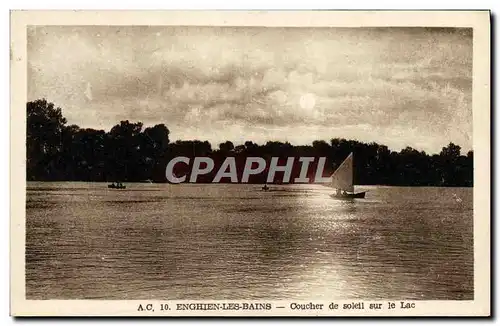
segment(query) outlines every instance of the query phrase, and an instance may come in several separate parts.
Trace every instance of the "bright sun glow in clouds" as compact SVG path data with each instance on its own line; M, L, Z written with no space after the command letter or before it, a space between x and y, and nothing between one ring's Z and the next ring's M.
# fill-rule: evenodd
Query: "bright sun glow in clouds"
M313 109L316 103L316 99L314 94L308 93L306 94L305 94L300 97L300 101L299 103L301 108L306 110L310 110Z

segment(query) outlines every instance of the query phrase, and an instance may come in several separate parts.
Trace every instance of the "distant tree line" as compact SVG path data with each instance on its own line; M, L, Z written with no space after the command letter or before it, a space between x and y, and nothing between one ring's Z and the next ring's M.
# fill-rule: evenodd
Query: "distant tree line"
M234 156L237 161L244 161L246 157L256 156L268 159L273 156L284 157L327 157L325 173L330 173L353 151L355 159L354 170L355 183L362 185L435 186L473 186L473 151L462 155L460 146L451 143L444 147L439 154L430 155L408 146L399 152L392 151L384 145L335 138L328 141L318 140L309 145L294 146L286 142L270 141L262 145L249 141L236 146L230 141L220 143L216 149L207 141L194 140L169 142L169 129L163 124L158 124L152 127L144 128L142 122L121 121L108 132L71 125L67 125L67 121L62 114L62 110L43 99L27 102L27 181L113 181L134 182L146 180L152 180L156 182L166 182L165 168L170 159L176 156L208 156L220 161L229 156ZM198 180L202 182L211 180L216 171ZM265 179L259 177L249 180L256 183L264 183Z

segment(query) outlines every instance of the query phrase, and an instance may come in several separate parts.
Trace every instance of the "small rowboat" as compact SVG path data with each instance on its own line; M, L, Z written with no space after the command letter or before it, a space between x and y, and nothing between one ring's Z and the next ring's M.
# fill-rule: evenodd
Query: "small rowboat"
M126 186L120 183L113 183L109 185L108 184L108 188L115 189L126 189Z

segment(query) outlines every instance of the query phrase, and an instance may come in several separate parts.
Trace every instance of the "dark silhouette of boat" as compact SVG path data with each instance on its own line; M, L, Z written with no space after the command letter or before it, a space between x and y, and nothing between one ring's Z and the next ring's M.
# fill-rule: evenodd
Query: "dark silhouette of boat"
M108 188L113 189L126 189L126 186L124 185L120 182L113 182L112 184L108 185Z
M360 198L358 199L365 198L366 191L363 192L355 193L342 192L341 194L336 193L329 195L333 198L338 199L353 199Z

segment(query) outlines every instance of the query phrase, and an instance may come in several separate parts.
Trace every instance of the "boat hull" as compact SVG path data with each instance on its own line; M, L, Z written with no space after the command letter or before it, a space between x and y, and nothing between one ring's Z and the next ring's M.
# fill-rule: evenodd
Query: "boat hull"
M365 198L366 190L365 192L353 193L345 193L337 195L338 194L331 194L330 196L335 199L347 200L352 199L360 199Z
M108 188L113 189L126 189L126 186L118 186L108 185Z

